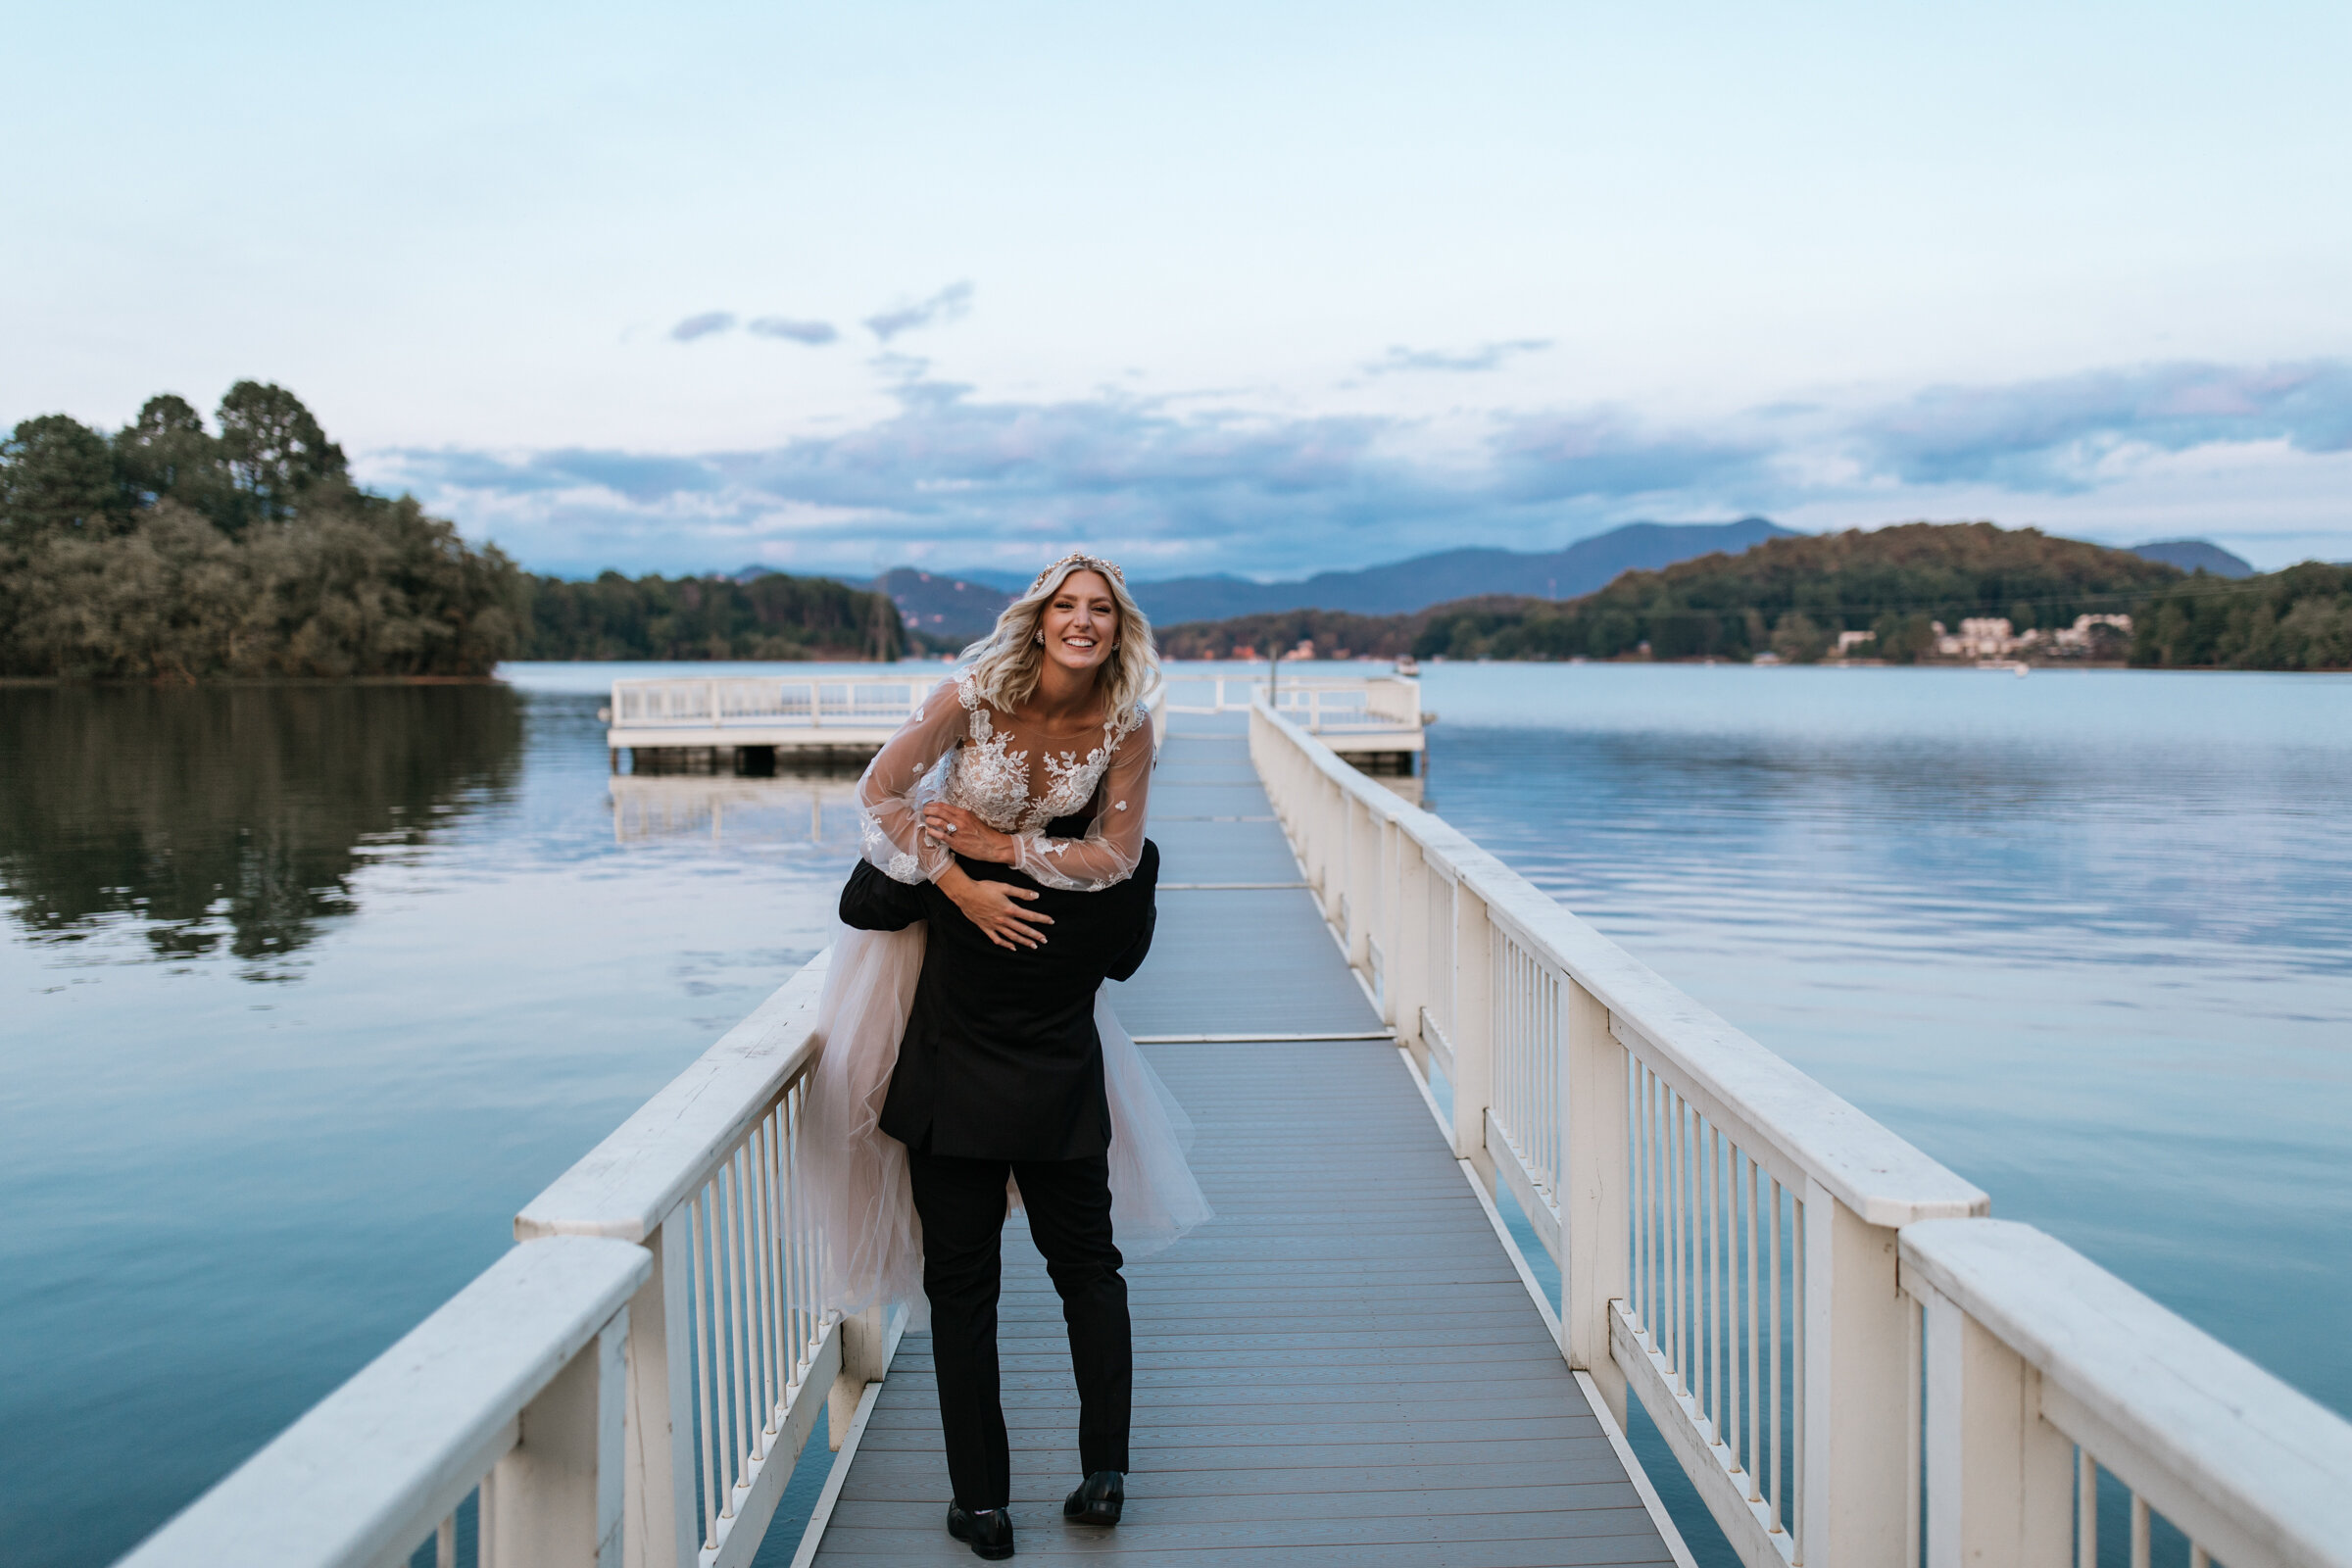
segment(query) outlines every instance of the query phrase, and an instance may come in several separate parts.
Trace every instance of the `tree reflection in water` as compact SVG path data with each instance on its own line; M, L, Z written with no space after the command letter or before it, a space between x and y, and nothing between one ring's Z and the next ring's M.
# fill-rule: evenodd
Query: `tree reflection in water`
M422 845L472 807L507 795L520 767L522 727L517 695L504 686L297 686L178 689L64 687L0 689L0 892L36 942L82 942L124 919L135 921L157 958L230 955L246 962L246 979L280 979L276 965L318 938L325 922L355 912L354 872L388 849Z

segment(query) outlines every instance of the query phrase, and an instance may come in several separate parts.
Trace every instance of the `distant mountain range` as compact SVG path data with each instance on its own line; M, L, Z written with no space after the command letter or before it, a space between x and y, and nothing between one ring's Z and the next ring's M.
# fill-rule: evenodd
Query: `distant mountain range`
M2248 562L2206 540L2174 540L2149 543L2131 548L2132 554L2193 572L2201 569L2215 576L2233 579L2253 576L2257 571Z
M1131 582L1137 601L1158 627L1308 609L1370 615L1405 614L1453 601L1498 595L1567 600L1597 591L1628 570L1654 570L1716 553L1738 555L1766 540L1791 536L1794 532L1756 515L1729 523L1630 523L1548 553L1467 547L1361 569L1324 572L1299 580L1259 583L1227 574ZM1030 573L992 568L939 572L907 566L893 569L878 579L911 628L941 642L961 644L986 634L1004 604L1031 580ZM2205 540L2172 540L2134 547L2133 554L2184 569L2235 579L2255 574L2249 563Z
M1631 523L1549 553L1525 553L1494 548L1462 548L1359 570L1323 572L1300 581L1257 583L1231 576L1191 577L1132 584L1139 604L1157 625L1298 609L1318 609L1367 614L1405 613L1453 600L1500 593L1563 600L1595 591L1628 569L1653 569L1716 552L1740 553L1760 542L1792 532L1759 516L1722 524Z
M1631 523L1553 552L1530 553L1489 548L1452 550L1358 570L1323 572L1302 580L1258 583L1226 574L1129 583L1140 605L1156 626L1297 609L1319 609L1369 614L1405 613L1453 600L1497 593L1565 599L1595 591L1628 569L1653 569L1716 552L1740 553L1766 539L1791 533L1760 516L1724 524ZM878 579L913 627L929 636L962 642L985 634L1004 603L1031 580L1027 574L995 570L933 572L901 566Z

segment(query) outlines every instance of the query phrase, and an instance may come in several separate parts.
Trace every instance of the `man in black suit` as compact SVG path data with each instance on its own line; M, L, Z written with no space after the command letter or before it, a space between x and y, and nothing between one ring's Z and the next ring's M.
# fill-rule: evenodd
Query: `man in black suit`
M1133 875L1098 893L1048 889L1008 866L957 858L967 875L1013 884L1037 895L1028 906L1050 919L1045 942L1030 948L996 944L932 883L902 884L870 872L852 877L839 911L852 927L896 931L918 919L929 922L924 965L879 1125L908 1148L913 1199L923 1231L925 1292L932 1308L936 1377L954 1499L948 1528L985 1559L1011 1556L1008 1444L1000 1397L996 1329L1007 1177L1014 1181L1063 1307L1081 1404L1079 1441L1083 1483L1064 1504L1066 1518L1115 1525L1123 1503L1132 1395L1131 1329L1119 1252L1112 1236L1106 1155L1111 1129L1093 1003L1103 979L1128 979L1143 962L1152 935L1158 852L1148 840Z

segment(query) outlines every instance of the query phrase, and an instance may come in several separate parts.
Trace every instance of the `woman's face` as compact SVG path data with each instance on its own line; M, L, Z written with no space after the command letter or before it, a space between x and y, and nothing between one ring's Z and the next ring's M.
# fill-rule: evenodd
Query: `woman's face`
M1059 586L1045 609L1040 623L1046 659L1077 674L1098 670L1107 660L1118 635L1118 610L1108 584L1099 572L1084 568L1071 572Z

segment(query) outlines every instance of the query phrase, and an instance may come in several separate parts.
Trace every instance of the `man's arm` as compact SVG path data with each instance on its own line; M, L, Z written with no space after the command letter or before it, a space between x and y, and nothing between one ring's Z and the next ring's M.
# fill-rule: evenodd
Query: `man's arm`
M1085 896L1095 898L1127 897L1141 904L1134 937L1105 970L1108 979L1125 982L1136 973L1148 956L1154 933L1156 918L1155 888L1159 859L1156 845L1147 839L1135 870L1126 882L1103 893Z
M841 920L852 928L880 931L898 931L927 916L921 892L932 885L927 882L908 884L896 881L867 861L860 860L854 868L840 895L838 909Z

